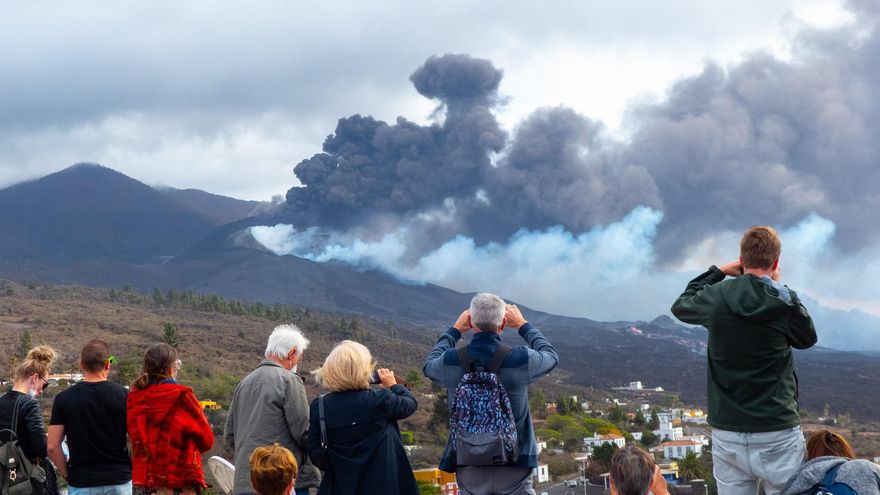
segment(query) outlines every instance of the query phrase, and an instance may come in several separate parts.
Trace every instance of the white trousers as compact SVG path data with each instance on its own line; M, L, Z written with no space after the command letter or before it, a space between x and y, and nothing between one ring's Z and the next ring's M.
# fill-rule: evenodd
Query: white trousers
M713 472L717 485L719 495L757 495L760 480L767 495L776 495L781 492L789 478L797 471L804 461L805 455L805 444L803 434L799 426L789 429L771 432L751 433L734 432L723 430L713 430L712 435Z

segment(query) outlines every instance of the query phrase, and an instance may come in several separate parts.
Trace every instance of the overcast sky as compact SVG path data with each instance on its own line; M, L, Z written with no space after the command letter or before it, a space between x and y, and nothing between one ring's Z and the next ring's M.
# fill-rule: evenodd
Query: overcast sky
M793 36L809 27L825 28L845 25L853 19L839 2L812 0L667 1L479 2L286 2L209 2L3 2L0 19L0 187L56 171L76 162L99 162L148 183L197 188L242 198L265 200L297 184L292 167L317 151L340 117L360 113L391 121L400 114L418 123L428 122L436 103L417 94L407 77L432 54L465 53L490 60L505 73L499 92L508 100L498 111L498 119L508 132L537 107L563 105L604 123L615 135L626 136L626 109L630 103L661 98L674 80L698 73L708 59L732 65L754 51L766 51L786 60Z
M876 228L880 201L876 156L880 156L880 35L875 30L880 14L875 0L675 0L536 2L501 1L247 2L0 2L0 187L57 171L77 162L97 162L150 184L200 189L245 199L267 200L299 184L293 166L309 158L298 171L309 186L292 192L291 222L255 234L272 251L372 268L465 291L491 290L546 311L605 319L652 317L665 311L686 280L709 264L735 259L739 234L751 224L771 224L783 232L785 278L823 305L880 313L880 231ZM313 158L340 118L367 114L392 125L372 128L371 119L346 119L329 153ZM446 99L449 115L415 90ZM420 127L450 115L440 126ZM393 124L399 115L414 123Z

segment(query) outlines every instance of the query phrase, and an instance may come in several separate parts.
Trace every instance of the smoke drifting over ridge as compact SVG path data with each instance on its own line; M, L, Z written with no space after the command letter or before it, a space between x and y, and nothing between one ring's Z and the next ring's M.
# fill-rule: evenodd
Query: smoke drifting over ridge
M736 234L752 224L770 224L793 233L825 221L820 251L784 259L783 264L799 284L843 287L833 276L819 274L813 267L845 255L847 261L838 264L852 284L875 288L877 284L854 267L877 258L880 229L874 227L880 200L880 174L875 172L880 129L880 110L874 88L880 87L880 38L874 30L877 12L853 2L861 24L841 30L800 32L791 62L756 53L728 69L709 63L700 74L675 83L665 101L633 107L629 120L630 136L626 143L607 136L601 124L564 107L540 109L518 125L509 139L493 115L502 73L489 62L464 55L432 57L410 77L420 94L439 100L437 125L421 126L400 118L393 125L356 115L339 121L336 131L325 140L324 152L299 163L294 170L304 186L289 190L285 220L295 226L286 234L309 242L287 242L291 249L269 248L325 261L340 261L367 268L380 268L404 277L435 282L464 290L490 289L511 294L503 287L533 281L553 262L540 256L596 232L621 231L646 242L612 243L621 259L637 260L638 274L650 274L651 281L628 276L615 283L612 269L587 264L569 288L585 297L595 294L611 297L608 288L633 298L631 283L658 285L642 298L673 297L686 276L675 272L695 270L719 256L736 257ZM454 253L462 266L481 274L475 286L460 287L461 273L440 262L442 254ZM544 309L571 314L587 314L592 308L544 301ZM822 295L821 288L812 294L821 300L855 297L850 290ZM533 266L537 269L511 277L511 263ZM596 256L601 246L576 251L583 256ZM784 256L799 252L797 247L786 244Z

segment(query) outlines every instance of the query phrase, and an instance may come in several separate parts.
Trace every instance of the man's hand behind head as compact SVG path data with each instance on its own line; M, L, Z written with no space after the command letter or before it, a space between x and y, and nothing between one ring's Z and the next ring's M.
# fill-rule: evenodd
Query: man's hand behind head
M732 262L725 264L719 267L719 270L728 276L735 277L739 276L743 274L743 267L740 259Z
M472 327L470 318L470 314L469 310L464 310L460 315L457 320L454 324L453 327L457 329L459 332L464 333L471 329Z
M507 304L505 308L505 325L509 327L517 330L525 324L527 323L521 312L516 305L512 304Z

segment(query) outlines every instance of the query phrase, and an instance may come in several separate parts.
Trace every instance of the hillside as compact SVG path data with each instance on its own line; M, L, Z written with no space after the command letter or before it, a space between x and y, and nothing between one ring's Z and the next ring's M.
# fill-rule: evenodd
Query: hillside
M158 188L158 192L177 201L212 221L215 225L222 225L243 219L251 215L262 203L258 201L247 201L210 193L196 189L177 189L169 186L168 188Z
M63 269L65 264L86 259L111 259L132 263L155 262L178 253L216 227L215 222L181 203L137 181L110 169L92 164L79 164L34 181L18 184L0 191L0 258L6 263L29 263Z
M185 291L270 304L282 304L333 317L320 317L315 329L326 334L326 340L316 340L316 350L324 352L344 334L339 318L360 320L384 354L396 356L391 363L415 370L434 339L468 303L471 295L436 286L402 281L387 274L269 253L251 239L247 229L256 223L271 222L271 218L248 218L220 226L190 206L124 175L96 165L79 165L39 180L0 190L0 277L18 281L31 280L109 288L128 286L140 293ZM587 386L605 389L639 379L679 394L687 402L698 406L705 401L705 330L679 325L665 316L650 322L603 322L552 315L522 307L527 318L543 329L562 355L558 386L582 391ZM122 301L137 300L138 304L118 306L121 300L109 300L107 290L41 286L40 291L15 289L10 305L9 325L41 323L34 328L65 343L74 335L106 329L126 352L160 336L161 322L181 320L181 332L200 344L189 349L208 372L215 363L236 376L248 370L259 340L249 341L249 335L262 335L273 325L241 315L188 313L182 308L146 305L131 291ZM826 402L863 419L873 415L879 401L862 393L880 387L880 356L818 348L796 353L802 406L820 411ZM199 203L208 208L231 208L222 215L235 216L236 200ZM520 343L518 336L508 335L511 343ZM388 332L392 322L396 329L394 338ZM187 193L202 202L204 195ZM820 345L825 344L820 328ZM14 338L4 341L12 347Z

